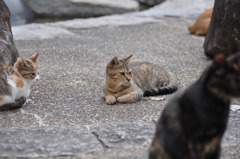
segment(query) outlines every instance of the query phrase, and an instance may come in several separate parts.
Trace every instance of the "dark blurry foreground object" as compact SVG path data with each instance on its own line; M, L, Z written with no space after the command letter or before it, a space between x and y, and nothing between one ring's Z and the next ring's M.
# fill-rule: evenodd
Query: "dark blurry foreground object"
M217 53L222 52L227 56L240 50L240 1L238 0L215 0L214 8L211 22L210 23L209 30L207 34L205 39L204 46L205 53L208 57L213 58Z
M18 53L13 40L13 37L11 29L10 18L10 14L9 10L3 0L0 0L0 62L4 62L4 63L13 65L15 62L18 56Z
M211 8L207 10L198 16L196 20L193 25L189 26L188 29L190 33L195 34L201 36L203 36L207 34L208 29L210 22L212 14L213 8Z
M227 58L222 54L216 55L211 65L206 69L198 80L183 91L176 94L166 106L157 124L155 135L149 151L149 159L219 159L220 157L221 141L227 125L229 115L230 101L232 97L240 97L240 52Z

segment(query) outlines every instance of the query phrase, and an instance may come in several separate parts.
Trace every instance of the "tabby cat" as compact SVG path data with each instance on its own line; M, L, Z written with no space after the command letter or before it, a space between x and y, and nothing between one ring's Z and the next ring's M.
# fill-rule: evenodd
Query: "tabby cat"
M175 79L172 74L165 69L159 66L160 65L153 64L149 62L135 62L129 63L130 59L131 59L132 55L128 57L120 60L119 61L118 57L114 57L106 66L106 74L103 91L104 90L105 99L107 104L113 104L117 102L122 103L130 103L138 101L143 97L160 95L174 93L177 89L177 87Z
M188 30L192 33L198 35L205 35L207 34L211 19L213 10L213 8L211 8L207 10L206 11L199 15L194 24L188 27Z
M34 53L29 59L24 60L23 58L19 57L15 63L14 66L7 65L2 63L0 63L0 111L13 109L20 108L22 107L30 93L30 86L34 80L40 79L39 78L38 69L36 63L38 57L38 53Z
M216 55L211 65L206 69L198 80L183 91L181 91L174 96L166 106L157 124L155 135L150 148L149 159L219 159L220 155L220 144L227 125L229 115L230 103L231 98L236 97L240 97L240 51L239 53L227 58L222 54Z

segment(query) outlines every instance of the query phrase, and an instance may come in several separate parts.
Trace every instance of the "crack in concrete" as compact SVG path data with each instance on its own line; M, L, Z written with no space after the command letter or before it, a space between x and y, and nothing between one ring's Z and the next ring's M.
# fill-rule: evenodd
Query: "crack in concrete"
M90 132L93 134L103 147L105 149L106 149L110 147L106 145L103 140L100 139L98 134L95 132Z

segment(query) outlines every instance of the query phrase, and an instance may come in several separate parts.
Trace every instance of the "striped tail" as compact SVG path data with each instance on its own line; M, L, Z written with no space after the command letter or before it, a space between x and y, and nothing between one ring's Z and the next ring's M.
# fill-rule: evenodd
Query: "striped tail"
M143 97L155 96L160 95L164 95L174 93L176 90L177 92L178 87L175 85L169 85L171 86L167 86L158 88L151 89L149 90L145 90L143 94Z

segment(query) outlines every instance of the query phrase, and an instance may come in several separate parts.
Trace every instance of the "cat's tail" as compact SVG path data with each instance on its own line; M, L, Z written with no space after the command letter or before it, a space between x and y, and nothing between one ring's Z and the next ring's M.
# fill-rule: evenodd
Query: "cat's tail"
M173 93L178 90L178 87L175 85L171 85L169 86L162 87L158 88L154 88L149 90L144 91L143 96L144 97L152 96L163 95L169 94Z
M146 89L143 93L143 97L155 96L162 95L170 94L176 92L178 89L178 85L176 81L176 78L171 74L170 73L171 78L170 76L170 83L167 84L163 86L154 88L147 90Z

